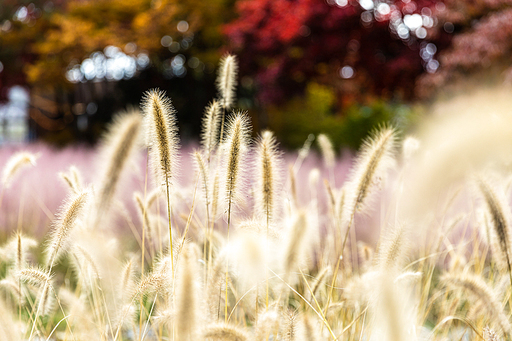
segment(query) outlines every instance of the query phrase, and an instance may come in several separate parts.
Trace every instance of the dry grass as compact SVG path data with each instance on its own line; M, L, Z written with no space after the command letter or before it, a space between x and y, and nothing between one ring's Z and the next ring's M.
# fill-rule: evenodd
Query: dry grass
M84 183L77 167L59 175L71 193L54 219L53 228L46 241L37 241L25 236L23 223L0 249L1 274L0 283L0 340L35 340L337 340L341 341L364 340L510 340L512 305L510 250L510 216L512 117L507 107L496 111L492 120L483 120L480 115L438 117L416 136L400 142L393 127L381 127L365 142L344 185L334 184L335 154L326 136L319 136L329 179L321 179L319 170L312 170L307 181L297 176L314 138L309 137L295 162L286 165L272 132L263 132L252 148L248 115L226 112L234 103L236 59L230 55L224 59L218 82L220 97L206 108L201 149L192 154L197 173L190 183L177 184L178 135L171 101L156 89L148 93L144 101L145 139L151 162L139 178L152 178L141 191L132 194L140 220L125 219L140 247L122 244L110 226L114 218L125 214L117 189L123 186L123 176L140 146L138 138L142 114L133 111L119 116L106 137L98 163L104 166L91 183ZM2 194L13 181L24 181L18 170L36 159L32 154L17 154L4 166ZM370 215L378 214L381 229L377 244L363 242L358 234ZM318 193L318 183L324 183L325 193ZM310 192L309 198L300 196L304 188ZM325 196L327 212L320 207Z

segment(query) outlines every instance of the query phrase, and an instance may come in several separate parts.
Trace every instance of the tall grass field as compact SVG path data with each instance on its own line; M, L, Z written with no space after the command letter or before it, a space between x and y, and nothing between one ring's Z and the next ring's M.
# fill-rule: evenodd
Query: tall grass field
M253 132L249 115L234 108L237 79L237 57L228 55L221 60L217 82L218 95L204 110L201 141L196 148L181 148L174 107L165 93L157 89L147 91L139 108L116 115L97 152L80 158L67 155L74 163L54 162L55 174L37 173L50 169L47 151L32 149L11 153L1 165L0 207L3 236L0 251L0 341L41 340L121 340L310 341L512 340L512 214L510 203L512 188L512 117L508 90L482 90L471 96L438 105L411 136L389 125L377 127L354 156L340 161L327 135L310 136L297 153L283 153L272 131ZM492 104L490 109L481 110L482 99ZM53 203L67 192L59 207ZM47 228L49 232L42 237L36 231ZM58 177L61 184L47 185ZM312 150L319 147L321 158Z

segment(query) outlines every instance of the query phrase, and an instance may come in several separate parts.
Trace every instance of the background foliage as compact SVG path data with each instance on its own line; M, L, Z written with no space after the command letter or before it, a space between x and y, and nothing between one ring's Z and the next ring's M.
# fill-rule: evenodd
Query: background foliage
M228 51L239 56L240 69L237 107L249 110L257 127L275 129L281 142L290 147L300 146L309 132L330 134L336 146L356 146L369 128L390 120L406 122L416 104L461 88L460 83L467 83L468 74L484 75L494 81L511 80L512 12L509 0L447 0L443 1L423 0L412 1L348 0L214 0L210 2L169 0L97 0L18 1L5 0L0 9L0 100L6 101L8 88L17 84L29 88L31 96L31 128L37 136L61 145L76 140L94 143L113 113L130 105L137 105L144 91L157 86L166 90L175 103L184 138L198 135L198 121L207 102L216 93L213 84L218 59ZM137 65L120 76L108 73L108 64ZM107 64L107 72L86 73L88 67L99 60Z

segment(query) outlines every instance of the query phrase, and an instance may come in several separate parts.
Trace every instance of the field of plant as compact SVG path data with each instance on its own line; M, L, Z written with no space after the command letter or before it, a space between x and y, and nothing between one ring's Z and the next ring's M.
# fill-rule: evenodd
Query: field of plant
M485 90L439 106L411 137L390 125L377 127L352 160L339 161L327 135L310 136L297 154L283 154L270 130L253 134L248 115L233 108L237 63L232 55L222 59L218 82L219 96L206 107L202 124L202 140L196 149L181 150L173 106L163 91L148 90L139 111L134 109L116 116L97 153L72 150L49 166L51 154L46 149L16 152L7 158L2 153L2 187L0 197L4 240L0 250L0 340L14 340L341 340L511 340L512 331L511 207L512 115L508 106L510 90ZM63 184L54 185L55 174L38 174L38 169L55 169ZM40 237L37 233L50 217L49 234ZM479 105L481 97L493 104L485 113ZM57 210L54 204L65 189L68 195ZM314 143L320 147L322 158L309 151Z

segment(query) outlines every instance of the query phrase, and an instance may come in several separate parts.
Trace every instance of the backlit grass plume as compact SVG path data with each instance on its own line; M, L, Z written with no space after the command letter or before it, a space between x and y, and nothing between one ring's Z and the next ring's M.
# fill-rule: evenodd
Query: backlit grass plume
M377 182L385 176L388 169L393 163L396 137L396 133L393 128L385 127L373 133L371 137L365 140L359 153L347 184L347 190L345 194L345 210L344 219L348 220L345 223L346 232L341 253L342 253L345 246L349 231L353 221L356 210L363 210L368 201L370 195Z
M512 285L511 251L510 230L510 225L511 221L510 216L510 209L505 194L492 188L490 184L482 178L477 180L478 187L484 200L487 211L490 218L492 228L491 231L491 245L493 252L494 259L498 264L502 270L508 272L511 285Z
M256 212L257 216L261 215L265 217L267 228L277 218L278 204L280 201L278 194L280 183L280 161L275 138L272 132L268 131L264 131L257 143L256 172L256 187L255 194Z
M227 237L229 243L229 233L231 221L231 215L234 204L239 200L239 193L242 182L242 171L248 147L250 132L250 125L248 116L244 113L238 112L231 116L228 122L227 136L223 148L225 162L224 169L225 185L224 189L225 193L225 201L227 216ZM228 288L227 284L228 280L228 263L227 261L225 275L226 282L225 293L225 318L227 322L227 311L228 303L227 296Z
M333 176L335 161L335 154L333 146L331 141L327 135L323 134L318 134L317 141L320 148L325 165L329 172L330 176L330 181L333 182L334 180L334 174Z
M250 339L243 329L241 329L229 324L214 324L207 327L204 332L203 335L205 341L247 341Z
M146 92L142 105L148 145L150 156L151 166L156 176L159 185L168 187L172 182L178 160L178 133L175 116L175 111L170 99L166 97L164 92L156 89Z
M201 142L203 150L208 162L209 162L212 154L218 142L219 135L220 115L220 111L221 107L219 101L213 100L207 107L202 122Z
M442 282L451 287L461 289L466 293L470 294L470 297L477 300L484 306L487 311L488 317L496 322L502 330L505 335L510 335L512 332L512 328L509 320L498 298L491 288L490 288L480 276L469 274L460 275L456 274L447 273L441 278Z
M39 156L29 152L22 151L14 154L9 159L3 169L2 174L2 184L5 189L10 187L15 176L24 168L31 165L34 167Z
M104 212L107 211L117 187L123 171L130 162L138 145L142 121L142 118L138 110L133 110L120 114L114 118L114 123L110 126L103 145L100 159L101 169L100 167L99 185L97 191L97 220L101 219Z
M68 173L60 172L59 171L59 176L67 186L68 186L72 193L76 194L80 192L82 189L82 182L80 173L77 167L73 166L70 166Z
M234 103L237 81L236 77L238 70L238 64L236 56L228 54L221 59L217 79L217 88L219 92L220 96L220 105L226 110L230 109Z
M159 185L164 185L166 190L167 208L171 258L171 266L174 267L173 255L172 228L171 224L172 218L170 198L170 188L178 161L178 139L175 112L170 99L166 97L164 92L154 89L147 92L143 101L143 110L151 164L153 170ZM174 268L171 272L174 273Z
M225 204L228 220L228 227L230 222L231 214L234 204L240 199L239 196L242 184L243 170L246 158L251 130L250 122L246 113L238 112L230 116L228 123L227 136L224 142L224 156L225 160L224 165L224 182Z
M86 205L88 199L89 193L86 191L73 195L68 199L67 199L57 215L51 231L50 237L47 243L46 251L48 267L52 267L55 261L58 259L59 255L67 249L69 237L72 230L76 225L78 220L83 213L83 210Z

